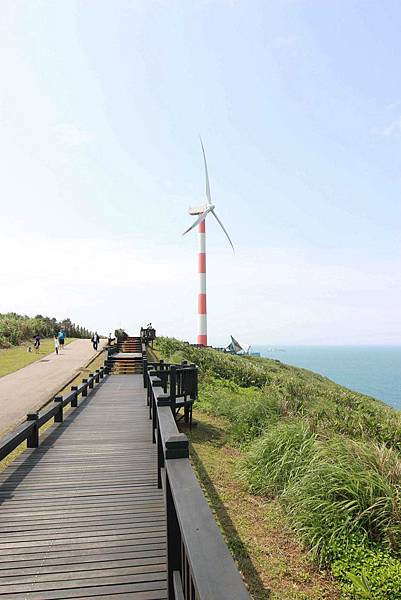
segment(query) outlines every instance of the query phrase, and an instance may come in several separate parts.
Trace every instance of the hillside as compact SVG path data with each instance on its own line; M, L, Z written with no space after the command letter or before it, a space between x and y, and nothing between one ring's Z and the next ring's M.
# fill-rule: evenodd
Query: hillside
M233 477L245 487L250 497L263 499L266 512L270 511L273 504L278 505L288 525L305 547L317 567L331 571L339 585L342 599L370 598L377 600L393 600L401 598L401 565L399 560L401 548L401 414L374 399L349 390L320 375L269 359L226 355L210 349L197 349L173 339L159 338L156 350L162 358L186 359L199 365L201 374L198 410L223 423L227 433L227 444L239 451ZM294 595L281 593L276 589L271 598L319 598L319 593L310 590ZM269 586L281 585L267 576ZM285 588L286 574L280 584ZM336 594L326 595L320 597L334 598Z

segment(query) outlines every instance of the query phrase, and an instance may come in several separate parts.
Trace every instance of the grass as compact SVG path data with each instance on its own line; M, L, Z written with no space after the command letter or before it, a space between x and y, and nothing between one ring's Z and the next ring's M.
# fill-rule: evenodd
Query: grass
M226 444L236 449L240 468L230 474L236 485L244 485L250 498L259 498L268 514L272 505L280 507L282 528L296 536L300 548L304 547L318 569L332 570L344 599L398 600L401 596L401 423L401 414L373 398L351 391L317 374L268 359L231 356L208 349L196 349L176 340L159 338L156 348L162 358L175 361L186 359L200 366L200 390L197 408L211 419L223 419L226 427ZM253 503L242 505L245 517L250 518L249 510L254 510ZM285 573L280 584L286 587L287 577ZM261 578L261 566L254 563ZM307 598L315 597L308 592Z
M7 349L0 349L0 377L16 371L34 362L55 351L53 338L47 338L41 340L40 350L37 353L33 347L33 343L26 343ZM65 344L71 343L76 338L69 338L65 340ZM32 352L27 351L28 346L31 346Z

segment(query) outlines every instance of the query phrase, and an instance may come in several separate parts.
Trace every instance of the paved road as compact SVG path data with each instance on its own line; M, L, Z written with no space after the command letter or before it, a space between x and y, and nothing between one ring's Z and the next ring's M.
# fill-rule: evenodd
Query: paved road
M0 434L24 420L28 412L37 410L69 382L73 378L79 374L80 369L90 361L96 354L89 340L79 339L68 344L59 355L51 354L15 372L0 378ZM101 340L100 344L104 344L106 340Z

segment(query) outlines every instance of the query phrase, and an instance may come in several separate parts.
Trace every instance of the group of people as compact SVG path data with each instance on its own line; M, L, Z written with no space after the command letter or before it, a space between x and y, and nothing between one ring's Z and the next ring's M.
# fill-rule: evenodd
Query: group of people
M61 350L64 346L65 340L65 331L61 330L56 334L54 336L54 343L55 353L58 355ZM95 332L92 337L91 340L94 350L98 351L97 350L100 339L99 333ZM41 335L36 335L34 339L34 347L37 353L39 351L41 340ZM114 339L112 338L112 334L110 332L108 339L109 346ZM31 348L29 346L28 351L31 351Z
M59 333L54 336L54 342L55 350L56 354L59 354L59 352L64 346L65 339L65 335L64 331L61 330Z
M54 345L56 354L58 354L60 349L60 348L64 347L65 337L65 333L62 329L58 332L59 333L54 335ZM39 352L41 341L41 336L37 334L34 338L34 348L36 352ZM32 347L28 346L28 352L31 352L31 348Z

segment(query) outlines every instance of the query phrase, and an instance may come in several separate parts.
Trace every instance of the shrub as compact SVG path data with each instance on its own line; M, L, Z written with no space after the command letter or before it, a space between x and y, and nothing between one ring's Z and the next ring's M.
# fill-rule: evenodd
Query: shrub
M76 337L81 338L90 337L90 331L74 324L68 319L59 322L54 318L44 317L40 314L33 318L13 313L0 314L0 347L5 348L16 345L37 335L44 337L50 337L61 329L63 329L69 337Z
M249 395L247 402L242 396L239 401L233 407L232 413L230 416L232 421L231 432L234 438L242 444L248 444L263 434L264 431L278 421L280 413L280 409L279 396L272 391L267 395L255 389L255 393Z
M337 436L325 443L320 442L311 462L304 475L285 490L282 497L293 525L320 563L330 561L330 549L337 538L345 540L352 533L387 548L397 551L401 548L401 490L400 485L401 463L397 454L390 449L367 442L349 440L341 436Z
M316 435L310 431L308 425L302 422L287 422L281 423L271 428L258 440L254 443L244 462L242 473L248 483L250 491L260 494L273 496L283 491L289 483L302 477L308 468L314 456L316 445Z
M242 445L246 445L260 435L267 428L278 420L280 413L280 404L278 394L271 393L267 396L263 391L256 388L242 388L233 382L218 379L207 373L202 377L197 408L213 415L226 418L230 424L230 434L234 440Z

